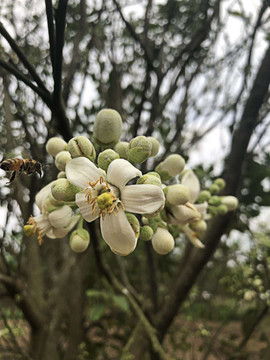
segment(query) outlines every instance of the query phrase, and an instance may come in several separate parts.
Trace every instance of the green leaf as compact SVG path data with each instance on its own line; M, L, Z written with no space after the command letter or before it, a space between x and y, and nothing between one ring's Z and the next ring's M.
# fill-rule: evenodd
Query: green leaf
M113 303L123 311L126 312L129 310L129 305L125 297L121 295L114 295L113 298Z
M105 304L96 304L91 307L89 314L89 320L93 322L101 319L105 312L107 307L106 308Z

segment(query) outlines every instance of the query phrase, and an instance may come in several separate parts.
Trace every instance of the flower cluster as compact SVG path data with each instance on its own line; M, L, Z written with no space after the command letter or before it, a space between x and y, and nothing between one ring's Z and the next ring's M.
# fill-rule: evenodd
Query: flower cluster
M36 233L41 244L45 235L51 238L63 238L76 226L70 237L70 246L76 253L86 250L90 241L89 233L83 226L83 221L90 222L100 218L100 229L103 238L113 253L124 256L130 254L136 247L138 239L146 241L151 240L155 252L165 255L174 249L176 238L183 232L196 247L205 247L200 239L204 234L207 228L206 220L214 216L237 208L237 199L232 196L223 197L217 195L225 186L224 179L217 179L208 190L200 191L200 183L193 171L185 168L185 161L179 154L172 154L156 166L155 171L144 174L135 166L158 154L159 150L159 142L152 137L138 136L129 142L119 141L122 129L122 117L114 110L106 109L99 112L94 123L93 138L94 145L87 137L81 136L74 137L67 143L59 138L51 138L46 145L47 152L55 158L55 164L59 171L57 179L43 188L36 196L36 202L41 214L30 218L25 228L25 233L29 235ZM178 175L179 182L175 179Z

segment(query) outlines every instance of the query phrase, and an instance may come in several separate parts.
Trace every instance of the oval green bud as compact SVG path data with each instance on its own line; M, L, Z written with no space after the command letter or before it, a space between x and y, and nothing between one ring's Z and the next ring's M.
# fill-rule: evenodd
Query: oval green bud
M220 191L221 190L226 186L226 183L224 179L220 178L219 178L215 180L214 183L215 184L219 187Z
M114 150L119 154L120 158L128 160L126 159L128 159L128 155L129 143L127 142L121 141L123 142L119 142L115 145Z
M50 155L54 157L60 152L66 150L67 142L62 139L57 137L53 137L49 139L46 145L46 150Z
M153 137L147 137L147 139L151 141L152 147L150 157L153 157L157 155L159 151L159 144L158 140L157 140Z
M151 239L153 235L153 230L150 226L144 225L146 226L141 227L140 232L140 239L144 241L148 241L151 240Z
M152 144L150 140L148 140L148 138L144 136L138 136L130 141L129 145L128 154L128 161L129 161L134 164L138 164L144 162L151 154Z
M65 167L67 163L71 160L71 156L69 152L67 151L61 151L56 155L55 162L56 167L61 171L65 171Z
M221 204L221 197L217 196L213 196L209 199L208 203L211 205L217 206Z
M80 192L82 190L75 186L70 183L66 178L60 178L53 183L51 187L51 191L54 198L59 201L65 201L69 202L70 201L74 201L76 193Z
M94 123L93 134L94 139L98 145L107 147L114 146L118 141L120 137L122 130L122 119L119 113L112 109L102 109L97 115Z
M161 179L153 175L149 174L145 174L137 180L137 184L150 184L158 186L161 188L162 186Z
M142 215L142 219L141 220L143 225L149 225L149 221L148 218L147 218L143 216Z
M202 203L209 200L211 197L211 193L209 191L205 190L204 190L202 191L201 191L197 199L198 204L199 203Z
M152 245L154 249L157 253L161 255L165 255L172 251L174 248L174 239L170 233L166 230L160 227L159 226L157 230L155 233L152 238Z
M66 173L63 171L62 171L58 173L57 178L58 179L62 178L66 178Z
M140 234L140 225L139 221L135 215L128 213L126 213L126 215L127 219L133 230L136 238L137 240Z
M107 171L108 167L109 167L110 163L116 159L119 159L120 157L118 153L111 149L107 149L100 153L98 157L98 167L104 170L105 171Z
M96 156L96 152L94 147L90 140L84 136L79 136L72 138L68 143L68 150L70 153L72 158L81 157L85 157L89 159L89 160L93 162L95 160Z
M80 253L85 251L89 245L90 241L90 236L87 230L83 229L77 229L72 232L70 238L70 247L74 252L79 253Z
M212 184L209 189L210 193L213 194L217 194L220 190L219 186L215 184Z
M189 201L190 196L189 189L185 186L181 184L174 184L176 185L171 185L167 187L163 190L166 197L166 200L168 204L173 205L183 205Z
M228 211L228 209L226 205L221 204L221 206L220 204L217 208L217 213L221 215L225 215Z
M190 224L191 229L195 231L199 236L201 236L206 232L207 228L207 223L203 220L201 218L201 220L194 222Z
M236 209L238 207L238 203L239 203L237 198L234 196L223 196L221 199L221 203L227 206L228 210L228 211L232 211Z
M155 170L161 177L162 181L166 181L175 176L181 173L184 168L185 164L185 161L182 156L181 156L177 154L173 154L169 156L155 168Z

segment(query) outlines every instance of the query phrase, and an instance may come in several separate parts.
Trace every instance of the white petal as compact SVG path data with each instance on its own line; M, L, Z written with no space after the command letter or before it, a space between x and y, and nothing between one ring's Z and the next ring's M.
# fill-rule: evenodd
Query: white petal
M165 197L163 192L159 186L148 184L143 184L141 185L134 185L126 186L121 192L121 199L123 203L126 210L134 213L143 214L151 214L159 210L163 207L165 201Z
M183 227L183 230L185 234L193 245L198 248L204 248L205 246L199 239L194 231L187 225Z
M35 197L35 201L40 210L42 211L42 208L44 203L47 198L51 193L51 187L54 182L55 181L51 182L43 188L37 193Z
M110 247L115 252L122 255L127 255L135 249L137 241L133 230L126 217L124 212L121 208L118 213L116 217L114 214L106 214L104 220L100 219L101 227L101 232L103 237L106 242Z
M56 238L62 238L66 236L68 234L69 230L62 228L53 228L53 234L55 237Z
M70 223L72 214L72 210L69 206L65 205L60 208L49 213L48 217L51 224L54 228L61 228L65 227Z
M76 216L72 216L71 220L67 227L64 228L69 231L78 223L78 222L80 218L80 215L74 215Z
M57 237L54 235L54 230L52 227L50 230L46 232L46 236L49 238L54 239Z
M190 192L190 202L193 203L194 203L198 196L200 192L200 184L198 179L194 172L191 170L187 170L184 174L181 181L181 184L185 185L189 190Z
M180 224L185 224L200 220L201 216L200 214L194 206L193 204L187 203L185 205L171 206L170 207L170 211L171 209L172 216L170 216L170 221L172 217L179 222L177 223Z
M87 186L88 182L92 182L97 180L102 176L104 179L104 174L88 159L84 157L77 157L79 158L75 158L68 162L65 169L67 178L71 184L83 189Z
M132 165L126 160L122 159L117 159L113 161L112 161L108 168L107 174L107 178L108 182L116 186L121 190L126 184L127 182L136 177L142 175L141 171Z
M92 205L88 204L88 203L85 197L85 193L81 192L76 194L76 204L78 205L80 212L83 217L87 222L91 222L97 218L98 218L98 210L97 208L94 214L92 214Z
M204 219L207 213L208 204L209 203L205 202L201 204L193 204L194 206L198 211L201 215L202 219Z
M42 236L43 236L51 229L51 225L48 219L48 216L42 214L34 218L35 222L36 221L38 229L41 231Z

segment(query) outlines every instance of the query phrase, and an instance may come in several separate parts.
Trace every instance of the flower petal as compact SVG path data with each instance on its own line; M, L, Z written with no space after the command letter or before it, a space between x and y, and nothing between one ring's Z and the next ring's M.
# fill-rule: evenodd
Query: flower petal
M200 220L201 216L200 214L194 206L194 205L188 202L184 205L172 206L170 206L170 208L172 215L169 216L169 221L174 225L176 220L176 224L184 224L182 225L189 223ZM171 221L174 219L175 221Z
M71 184L80 188L83 189L87 186L88 182L92 182L97 180L102 176L104 179L104 175L101 170L96 167L90 160L84 157L77 157L79 158L75 158L68 162L65 169L67 178Z
M53 234L55 237L56 238L61 238L65 237L68 233L69 231L68 229L60 228L53 228Z
M185 234L193 245L198 248L204 248L205 246L199 239L194 231L187 225L183 227L183 230Z
M101 232L104 239L111 249L118 254L124 255L124 256L129 254L135 249L137 241L133 230L126 217L124 212L121 208L118 213L116 217L114 214L106 214L104 220L101 219L100 223L101 227Z
M198 179L194 172L191 170L187 170L184 174L181 181L181 184L185 185L189 190L190 192L190 202L193 203L194 203L198 196L200 191L200 184Z
M139 170L131 164L126 160L122 159L117 159L113 161L112 161L108 168L107 175L108 182L116 186L121 190L125 186L127 182L136 177L142 175L141 171Z
M60 208L49 213L48 217L50 222L53 227L58 228L62 228L68 226L69 222L70 223L72 215L72 210L69 206L65 205Z
M80 212L83 217L87 222L91 222L95 220L95 219L99 217L98 213L98 209L95 210L94 214L92 214L93 210L92 209L92 205L88 204L88 203L85 197L85 193L83 192L81 192L76 194L76 204L78 205Z
M165 197L163 192L159 186L148 184L143 184L141 185L130 185L125 187L121 192L121 199L123 202L125 209L133 213L142 214L150 214L154 213L162 208L165 202Z
M35 197L35 201L41 212L44 203L47 198L51 193L51 187L54 182L54 181L48 184L37 193Z
M41 214L35 217L34 218L35 222L36 221L38 229L40 230L42 236L43 236L51 229L51 225L48 219L48 216L46 215Z
M193 204L194 206L198 211L201 215L202 219L204 219L207 213L208 204L209 203L205 202L201 204Z

